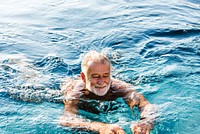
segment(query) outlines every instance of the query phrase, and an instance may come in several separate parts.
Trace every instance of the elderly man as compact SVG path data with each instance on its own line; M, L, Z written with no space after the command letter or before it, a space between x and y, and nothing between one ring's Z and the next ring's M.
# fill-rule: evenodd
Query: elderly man
M61 88L64 92L64 111L63 116L60 117L60 123L62 126L66 126L74 128L79 128L91 131L99 132L101 134L125 134L125 131L121 127L116 124L107 124L102 122L94 121L89 121L86 119L79 117L78 114L79 109L84 109L94 111L94 108L92 108L91 101L87 102L83 100L98 100L98 102L105 101L111 101L115 100L119 98L123 98L130 108L133 109L134 105L138 107L140 111L140 121L130 124L131 129L134 134L140 133L145 134L149 134L153 126L155 111L155 106L151 104L145 99L143 95L140 94L129 84L119 80L111 78L111 64L108 58L103 54L95 51L91 51L86 54L82 62L81 69L82 67L81 77L80 79L72 80L68 80Z

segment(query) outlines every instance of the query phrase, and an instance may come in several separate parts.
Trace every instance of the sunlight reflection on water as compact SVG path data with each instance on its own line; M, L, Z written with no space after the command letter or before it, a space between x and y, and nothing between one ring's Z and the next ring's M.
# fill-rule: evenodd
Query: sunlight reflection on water
M1 132L6 134L11 133L70 133L76 130L60 127L56 121L61 114L63 109L59 88L60 83L66 78L80 74L80 63L84 54L88 51L93 49L106 52L111 60L113 67L113 76L132 84L151 102L157 105L160 109L161 115L152 133L179 133L183 134L188 133L199 133L199 110L198 105L200 100L199 93L199 71L200 40L199 36L200 32L199 22L200 6L198 0L152 1L142 1L124 0L116 1L112 0L94 1L64 0L60 1L50 0L39 1L1 0L0 5L0 90L0 118L3 122L0 125ZM130 117L124 118L125 114L129 112L124 106L107 114L102 114L106 121L111 122L116 122L122 125L127 132L130 132L128 124ZM39 94L33 97L39 102L35 103L27 102L28 93L35 93L36 90ZM53 94L54 90L59 93ZM7 94L10 91L11 96Z

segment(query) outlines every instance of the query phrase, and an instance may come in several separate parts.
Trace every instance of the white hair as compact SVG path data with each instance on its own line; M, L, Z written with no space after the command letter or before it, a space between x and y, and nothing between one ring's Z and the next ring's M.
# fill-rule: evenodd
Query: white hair
M85 56L82 61L81 68L82 72L85 73L87 72L88 63L91 62L98 63L107 64L111 65L111 63L109 59L104 53L100 53L96 51L89 51Z

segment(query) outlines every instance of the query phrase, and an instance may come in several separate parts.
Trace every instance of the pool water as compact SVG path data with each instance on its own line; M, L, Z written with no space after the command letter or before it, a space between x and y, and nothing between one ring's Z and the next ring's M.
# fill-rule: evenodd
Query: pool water
M35 0L31 1L19 0L0 0L0 121L0 130L1 134L25 133L37 134L52 133L50 134L72 133L92 133L90 132L83 132L58 125L58 119L63 110L62 97L59 92L60 84L67 78L79 75L81 61L84 54L91 50L103 51L108 55L112 62L113 67L112 72L112 76L130 83L152 103L158 107L160 115L151 134L196 134L200 133L200 63L200 0L175 0L171 1L163 0L144 1L134 0L62 0L58 1L54 0ZM90 113L84 111L80 111L84 116L93 117L106 123L116 123L123 127L126 133L130 133L129 123L133 120L137 120L139 115L137 111L131 116L131 112L121 99L112 102L116 108L109 112L103 112L99 116L94 116ZM104 109L111 106L111 102L100 102L99 107Z

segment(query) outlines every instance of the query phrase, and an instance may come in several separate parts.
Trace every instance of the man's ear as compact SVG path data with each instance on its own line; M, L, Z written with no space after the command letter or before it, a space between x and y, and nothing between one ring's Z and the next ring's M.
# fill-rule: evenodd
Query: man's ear
M84 73L82 71L81 74L80 73L82 81L85 83L86 83L86 78Z

